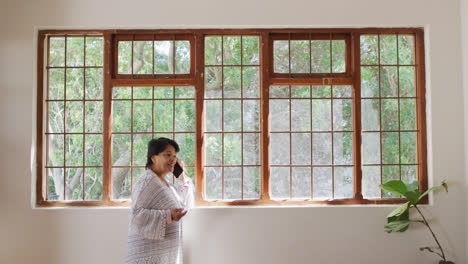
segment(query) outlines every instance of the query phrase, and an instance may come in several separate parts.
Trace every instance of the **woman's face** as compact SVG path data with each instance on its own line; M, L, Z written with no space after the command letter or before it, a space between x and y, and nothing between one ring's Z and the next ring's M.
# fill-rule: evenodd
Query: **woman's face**
M163 174L158 176L165 176L168 172L173 172L174 168L174 166L176 163L177 158L175 149L172 145L168 145L165 150L157 155L153 155L152 157L153 167L152 165L153 170L159 174Z

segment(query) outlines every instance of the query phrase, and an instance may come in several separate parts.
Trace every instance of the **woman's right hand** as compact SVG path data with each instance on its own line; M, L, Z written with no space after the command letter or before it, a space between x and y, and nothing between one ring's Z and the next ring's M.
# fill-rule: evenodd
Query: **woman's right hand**
M172 221L179 221L187 212L188 211L184 211L184 208L173 208L172 207L171 212Z

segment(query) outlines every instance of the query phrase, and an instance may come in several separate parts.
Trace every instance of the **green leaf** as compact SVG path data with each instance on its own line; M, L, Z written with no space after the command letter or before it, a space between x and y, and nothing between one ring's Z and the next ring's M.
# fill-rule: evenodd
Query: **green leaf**
M385 230L387 233L398 232L403 232L407 230L409 228L410 222L409 220L402 220L398 221L394 221L390 223L385 225Z
M446 182L444 180L441 184L441 187L442 185L447 193L448 191L448 186Z
M408 191L412 191L417 190L419 186L419 182L418 181L414 181L410 184L405 184L407 188Z
M405 193L409 191L408 190L406 186L402 181L398 180L394 180L380 185L378 186L385 191L393 193L399 195L404 196Z
M419 190L415 190L413 191L409 191L404 194L405 197L413 204L417 204L420 199L421 195L420 191Z
M406 212L405 211L409 210L409 208L410 202L406 202L406 203L397 208L390 213L387 217L388 218L394 217L395 216L399 216Z
M442 187L446 190L447 193L448 191L448 187L445 181L444 181L438 186L434 186L423 193L420 197L418 201L423 198L423 197L427 195L432 191L433 191Z
M409 206L408 209L404 211L403 212L402 214L390 217L387 218L388 224L389 225L385 225L386 232L389 233L394 232L402 232L406 231L409 227L409 223L412 222L409 220ZM400 226L400 228L397 228L398 231L394 228L392 227L396 224L394 223L404 223L402 222L407 222L408 224L405 226Z
M438 252L436 252L430 247L423 247L418 250L422 251L426 250L431 253L436 254L441 257L443 256ZM445 263L444 261L443 263Z

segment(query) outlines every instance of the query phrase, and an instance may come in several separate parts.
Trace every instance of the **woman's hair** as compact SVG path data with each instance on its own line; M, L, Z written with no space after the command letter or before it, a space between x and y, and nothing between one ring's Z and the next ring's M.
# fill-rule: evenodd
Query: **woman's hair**
M147 159L146 168L149 169L153 164L151 157L154 155L157 155L162 152L166 149L168 145L172 145L175 149L176 152L179 152L179 146L174 140L167 138L161 137L159 138L150 140L148 144Z

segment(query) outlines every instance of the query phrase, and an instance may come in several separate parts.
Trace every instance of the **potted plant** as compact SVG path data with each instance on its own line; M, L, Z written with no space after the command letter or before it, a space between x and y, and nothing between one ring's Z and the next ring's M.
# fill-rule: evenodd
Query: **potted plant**
M418 188L419 184L417 180L410 184L406 184L400 180L393 180L378 186L383 190L399 196L405 197L408 201L391 212L387 217L388 222L385 226L385 230L387 233L398 232L405 232L409 227L411 223L421 223L425 225L432 235L438 247L439 248L431 247L421 247L420 251L426 250L431 253L437 254L441 259L439 264L454 264L454 262L447 260L443 249L425 217L418 206L418 204L424 196L428 195L429 193L443 187L447 193L448 191L447 185L444 180L440 185L431 188L422 194ZM410 220L409 215L410 208L416 209L422 219L416 220Z

